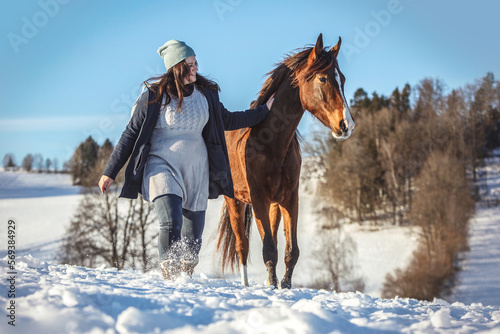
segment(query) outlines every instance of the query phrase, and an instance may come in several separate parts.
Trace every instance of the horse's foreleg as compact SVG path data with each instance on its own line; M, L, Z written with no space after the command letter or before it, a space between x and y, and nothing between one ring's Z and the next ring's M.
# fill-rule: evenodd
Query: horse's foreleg
M286 272L281 283L281 288L291 288L292 284L292 275L299 256L299 250L297 240L298 209L298 192L294 191L289 201L280 207L281 213L283 216L284 225L286 241L285 258Z
M263 259L268 272L268 285L278 287L278 281L276 273L277 255L277 249L276 244L274 240L269 219L269 204L259 203L256 201L252 200L253 207L256 221L263 244Z
M242 286L249 286L248 282L247 267L247 262L249 251L249 241L246 233L246 229L245 225L246 221L246 204L235 199L226 197L225 198L230 217L231 227L235 236L235 243L234 245L236 253L238 254Z

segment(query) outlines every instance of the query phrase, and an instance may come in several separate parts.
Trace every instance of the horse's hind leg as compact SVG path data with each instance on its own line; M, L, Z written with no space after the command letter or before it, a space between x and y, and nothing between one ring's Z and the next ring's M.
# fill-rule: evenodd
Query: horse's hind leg
M291 288L292 284L292 275L299 256L299 250L297 240L298 209L298 191L294 190L288 202L280 206L281 213L283 216L284 225L286 241L285 258L286 272L281 283L281 288Z
M235 242L235 250L238 255L241 277L241 284L248 287L247 263L249 251L249 241L246 232L246 223L251 223L246 221L246 210L247 204L232 198L226 197L225 198L230 217L231 226L236 239Z

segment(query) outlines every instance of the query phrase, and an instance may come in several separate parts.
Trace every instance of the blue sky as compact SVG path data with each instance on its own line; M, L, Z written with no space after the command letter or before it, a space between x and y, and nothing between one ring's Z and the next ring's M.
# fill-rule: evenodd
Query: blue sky
M116 143L130 116L130 109L139 92L141 81L164 72L163 62L156 52L157 48L170 39L183 40L196 51L201 73L215 79L222 87L221 100L229 110L245 110L262 86L265 76L284 55L298 48L314 43L319 33L323 33L325 45L333 46L340 35L343 40L339 63L346 77L346 98L351 99L356 88L387 95L407 83L413 86L425 77L440 78L449 90L471 83L490 72L500 76L500 47L497 24L500 2L492 0L467 1L395 0L304 0L252 1L248 0L132 1L41 0L37 1L10 1L2 5L0 24L1 77L0 82L0 158L9 152L14 154L18 165L27 153L40 153L45 158L58 158L60 166L69 158L78 144L90 135L101 145L106 137ZM299 127L305 134L313 121L307 115Z

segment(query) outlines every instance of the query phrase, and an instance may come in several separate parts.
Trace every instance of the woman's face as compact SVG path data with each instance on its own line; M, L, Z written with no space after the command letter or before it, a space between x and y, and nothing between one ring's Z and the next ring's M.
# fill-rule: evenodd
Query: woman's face
M185 85L196 82L196 74L198 70L196 58L196 56L191 56L187 58L186 57L185 62L189 70L188 74L184 79L184 83Z

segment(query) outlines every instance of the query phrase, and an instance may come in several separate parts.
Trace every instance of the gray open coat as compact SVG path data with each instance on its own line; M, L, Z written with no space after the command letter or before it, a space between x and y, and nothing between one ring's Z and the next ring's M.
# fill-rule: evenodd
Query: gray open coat
M138 100L134 106L132 116L118 143L115 147L103 174L114 179L129 159L125 172L125 180L120 197L135 199L142 190L143 172L151 147L149 142L153 130L157 122L160 113L161 99L156 103L148 104L154 99L154 95L147 90ZM258 124L267 117L269 110L266 105L242 112L229 112L220 101L218 92L214 90L199 88L207 99L209 108L209 119L202 132L207 149L209 164L209 198L216 198L220 195L234 197L234 192L224 131L248 127Z

